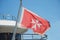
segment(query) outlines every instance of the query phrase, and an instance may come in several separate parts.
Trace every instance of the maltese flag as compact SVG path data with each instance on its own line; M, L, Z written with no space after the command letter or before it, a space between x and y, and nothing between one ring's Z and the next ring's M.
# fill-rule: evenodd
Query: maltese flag
M41 34L44 34L50 27L50 26L49 22L36 14L29 10L23 7L22 8L22 12L20 24L21 24L22 28L25 28L30 29L28 28L32 29L35 33Z

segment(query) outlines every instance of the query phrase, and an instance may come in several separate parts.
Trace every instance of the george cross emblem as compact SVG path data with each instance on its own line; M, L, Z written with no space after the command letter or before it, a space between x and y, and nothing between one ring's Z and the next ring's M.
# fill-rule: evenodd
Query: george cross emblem
M32 28L36 29L37 26L40 28L42 24L38 22L40 21L36 20L33 20L33 18L31 23L35 25L32 26Z

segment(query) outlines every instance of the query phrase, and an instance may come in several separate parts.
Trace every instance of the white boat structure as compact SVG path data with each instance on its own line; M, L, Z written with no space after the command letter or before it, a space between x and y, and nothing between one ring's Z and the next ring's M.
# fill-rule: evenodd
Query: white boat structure
M14 28L16 24L16 20L15 22L16 18L14 16L8 15L0 15L0 33L13 33ZM17 30L16 33L20 33L21 34L27 31L27 29L24 29L17 26Z

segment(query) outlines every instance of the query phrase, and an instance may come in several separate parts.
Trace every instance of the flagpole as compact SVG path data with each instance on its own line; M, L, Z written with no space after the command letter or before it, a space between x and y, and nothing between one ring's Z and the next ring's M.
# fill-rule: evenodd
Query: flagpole
M19 8L17 17L15 26L13 30L13 33L12 40L16 40L15 39L17 28L18 22L20 18L20 12L22 5L22 0L20 0Z

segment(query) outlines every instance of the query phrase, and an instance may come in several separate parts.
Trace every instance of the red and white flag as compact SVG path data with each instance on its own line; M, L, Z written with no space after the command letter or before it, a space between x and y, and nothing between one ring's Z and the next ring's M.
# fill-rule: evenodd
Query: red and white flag
M50 28L50 25L48 21L40 17L36 14L27 9L23 7L22 10L22 15L20 23L21 24L23 28L28 28L32 29L35 33L42 34L43 34L46 32L44 31L48 31L46 30Z

